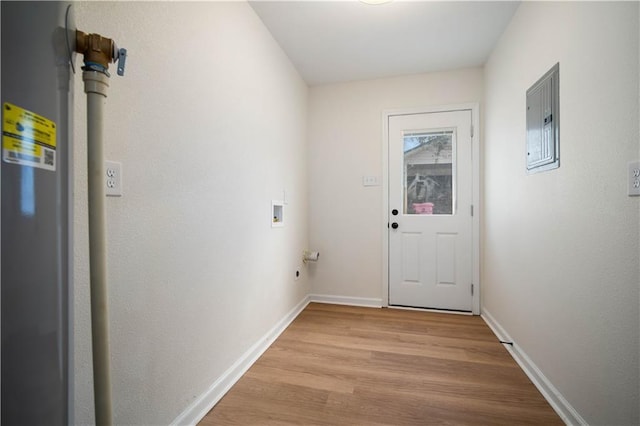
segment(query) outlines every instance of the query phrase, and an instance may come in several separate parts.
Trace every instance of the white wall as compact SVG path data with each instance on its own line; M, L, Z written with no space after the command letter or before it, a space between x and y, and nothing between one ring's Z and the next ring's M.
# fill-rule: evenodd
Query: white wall
M294 271L308 242L306 114L307 86L247 3L85 2L74 4L78 28L111 37L130 52L125 77L117 77L113 66L106 118L106 152L109 159L123 162L124 197L108 199L110 316L115 424L168 424L310 292L306 275L294 283ZM93 419L87 243L85 102L80 74L76 75L75 123L75 383L75 424L90 424ZM285 189L288 203L284 228L270 228L270 201L282 197Z
M375 299L381 298L382 187L362 187L362 175L382 175L381 112L385 109L477 102L486 95L485 187L483 239L483 307L493 315L589 423L638 423L640 235L639 200L626 197L625 163L640 156L638 117L638 4L523 3L486 68L463 70L315 87L307 93L306 86L249 6L242 3L86 3L74 4L78 28L113 37L130 52L126 77L112 77L107 109L107 157L124 163L124 198L108 199L110 301L115 422L121 424L168 424L308 293ZM93 419L86 219L85 110L81 79L77 74L75 124L75 423L88 424ZM528 177L524 172L524 93L532 83L558 60L561 65L561 169ZM281 229L269 228L269 200L279 199L287 191L287 225ZM304 270L300 281L292 281L301 250L308 247L322 251L320 262ZM525 227L534 218L541 227Z
M485 67L484 229L482 292L483 312L490 312L575 409L589 424L638 424L639 374L639 198L627 197L626 163L639 158L638 125L638 3L523 2ZM525 91L556 62L560 62L560 169L530 176L525 173Z
M313 294L375 299L381 300L382 272L382 186L362 187L362 176L367 175L382 177L382 110L478 102L482 100L483 72L480 68L470 69L311 87L309 94L309 116L310 238L311 247L321 252L320 262L311 266L310 273Z

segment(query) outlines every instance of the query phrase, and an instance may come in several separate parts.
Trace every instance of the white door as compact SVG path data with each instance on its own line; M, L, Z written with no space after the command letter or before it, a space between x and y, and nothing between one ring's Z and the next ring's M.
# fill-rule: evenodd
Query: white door
M472 228L473 172L471 134L471 110L452 111L389 116L388 126L389 156L389 305L472 312L472 283L473 271Z

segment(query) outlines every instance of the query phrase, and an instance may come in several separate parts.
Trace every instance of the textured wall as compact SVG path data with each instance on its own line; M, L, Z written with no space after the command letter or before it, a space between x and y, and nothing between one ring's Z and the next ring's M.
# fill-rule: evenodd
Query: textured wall
M638 424L639 263L639 198L627 197L627 162L638 158L638 3L523 2L485 67L484 230L482 291L483 309L490 312L576 410L589 424ZM530 176L525 173L525 91L556 62L560 62L560 169Z
M112 374L115 424L168 424L308 293L306 272L294 283L294 273L307 242L307 208L306 85L250 7L246 3L88 2L74 5L78 28L112 37L129 51L126 77L116 77L114 68L106 111L106 158L123 162L124 197L107 199ZM87 243L85 102L80 73L76 75L75 148L75 423L89 424L93 420ZM270 228L270 200L282 198L285 189L287 199L285 228Z
M382 177L382 110L478 102L482 101L483 69L475 68L453 71L312 87L309 94L310 241L312 247L322 253L321 260L311 271L312 291L317 294L381 299L382 295L382 185L375 187L362 187L362 176L367 175Z

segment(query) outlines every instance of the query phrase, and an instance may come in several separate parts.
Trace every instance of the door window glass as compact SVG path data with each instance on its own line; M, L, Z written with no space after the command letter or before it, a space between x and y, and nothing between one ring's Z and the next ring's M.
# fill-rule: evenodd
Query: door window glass
M453 129L442 131L431 131L404 133L403 137L404 159L404 214L415 215L453 215L454 193L455 142Z

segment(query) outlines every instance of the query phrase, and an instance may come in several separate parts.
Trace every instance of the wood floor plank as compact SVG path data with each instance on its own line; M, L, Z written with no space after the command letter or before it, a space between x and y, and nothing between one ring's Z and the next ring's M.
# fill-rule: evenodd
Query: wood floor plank
M366 308L312 303L302 312L262 356L207 415L199 425L423 425L430 424L453 425L539 425L562 425L562 421L506 351L480 317L387 309Z

